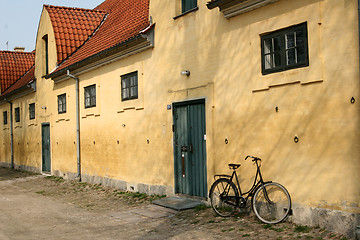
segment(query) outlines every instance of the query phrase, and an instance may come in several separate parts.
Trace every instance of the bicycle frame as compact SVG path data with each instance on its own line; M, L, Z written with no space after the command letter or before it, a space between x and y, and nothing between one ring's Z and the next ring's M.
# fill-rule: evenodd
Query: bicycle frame
M227 175L216 175L219 176L226 176L230 177L230 181L234 182L237 186L239 193L239 198L244 197L246 194L245 200L247 201L249 197L252 197L256 190L256 189L262 185L264 185L264 181L262 177L260 169L261 165L259 165L257 161L255 161L257 168L256 174L252 187L248 191L243 193L241 189L240 185L236 171L236 169L234 169L232 174L231 176ZM236 180L236 182L233 181L234 177ZM267 192L265 195L267 196ZM258 179L259 177L259 181Z
M240 185L239 178L237 175L237 170L241 165L232 163L228 164L229 168L233 171L231 175L214 175L215 181L212 185L209 194L212 207L217 214L223 217L231 216L237 208L247 208L248 204L247 203L249 198L251 198L251 205L252 209L259 220L265 223L272 224L278 223L284 220L291 212L291 199L287 190L280 184L270 181L264 181L261 171L261 158L255 157L249 155L244 159L251 158L256 166L256 173L255 178L250 189L246 189L247 191L243 192ZM280 193L280 199L278 196Z

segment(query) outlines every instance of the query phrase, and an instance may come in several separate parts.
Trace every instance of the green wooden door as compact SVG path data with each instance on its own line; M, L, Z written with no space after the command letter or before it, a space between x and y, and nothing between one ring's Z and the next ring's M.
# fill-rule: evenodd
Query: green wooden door
M50 148L50 125L47 123L43 123L42 126L42 171L45 172L49 172L51 171L51 167Z
M173 113L174 121L174 158L175 180L175 193L180 193L194 196L207 197L207 183L206 160L206 135L205 112L205 104L204 100L174 104L174 109Z

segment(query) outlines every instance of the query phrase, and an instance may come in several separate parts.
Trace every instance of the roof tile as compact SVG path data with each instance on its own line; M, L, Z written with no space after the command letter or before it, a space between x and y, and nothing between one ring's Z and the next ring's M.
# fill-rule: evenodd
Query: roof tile
M150 25L149 18L149 0L106 0L92 11L87 11L83 14L88 18L79 18L80 24L80 31L88 33L78 35L80 41L85 41L83 46L76 51L65 60L54 72L58 71L112 47L122 43L138 35L142 29L143 30ZM98 24L96 20L101 19L102 15L98 14L94 14L98 11L109 13L106 19L92 37L88 39L89 33L93 33L92 28L90 28L90 23L95 24L97 29ZM81 11L74 11L77 15ZM92 21L89 20L91 17ZM84 21L84 26L82 21Z
M0 76L1 92L3 92L11 85L15 82L22 76L34 65L35 59L35 52L26 52L4 51L0 51Z
M48 12L53 26L55 36L56 45L61 47L61 51L58 51L58 65L72 53L72 49L76 49L80 47L84 42L84 41L90 37L100 24L106 15L106 11L84 9L78 8L60 7L48 5L43 6ZM83 31L72 31L74 26L73 24L77 21L81 21L83 24ZM66 41L66 46L62 40L69 40L71 35L72 40L74 34L82 36L82 41L78 42L72 41ZM94 16L93 18L89 18L89 16Z
M34 73L35 69L35 65L33 65L22 77L10 85L6 90L2 92L1 96L3 96L12 92L18 89L27 85L31 82L35 80L35 76Z

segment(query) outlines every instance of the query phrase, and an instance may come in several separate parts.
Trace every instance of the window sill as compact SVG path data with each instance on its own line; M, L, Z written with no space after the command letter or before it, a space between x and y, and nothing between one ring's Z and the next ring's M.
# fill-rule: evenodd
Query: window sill
M199 8L197 7L194 8L189 10L185 12L180 14L180 15L173 17L174 20L176 20L176 19L188 14L189 13L197 11Z

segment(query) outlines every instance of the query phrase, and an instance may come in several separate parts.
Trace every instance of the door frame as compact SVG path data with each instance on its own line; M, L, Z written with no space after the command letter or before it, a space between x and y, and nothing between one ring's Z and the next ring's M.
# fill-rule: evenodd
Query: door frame
M195 104L204 104L205 118L204 117L205 131L205 136L207 133L206 128L207 130L206 111L206 106L207 98L205 97L199 97L201 98L197 98L180 101L174 102L172 103L173 133L173 154L174 160L173 158L174 176L174 190L176 191L177 181L175 177L178 169L176 167L177 151L175 144L175 134L176 128L175 109L178 107L187 106ZM205 171L205 173L204 180L206 184L206 188L207 188L207 146L206 141L205 139L205 144L204 159L205 167L204 165ZM206 193L206 198L208 197ZM207 192L207 189L204 190Z
M48 126L49 128L49 165L50 171L49 171L51 174L51 168L52 164L51 159L51 141L50 126L50 122L43 122L45 123L41 123L41 151L42 155L41 160L41 171L44 172L48 172L43 170L44 151L43 146L44 148L43 139L43 128L44 126Z

